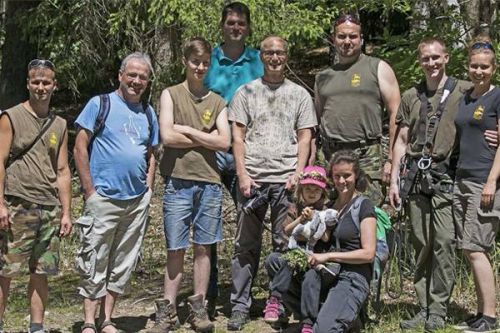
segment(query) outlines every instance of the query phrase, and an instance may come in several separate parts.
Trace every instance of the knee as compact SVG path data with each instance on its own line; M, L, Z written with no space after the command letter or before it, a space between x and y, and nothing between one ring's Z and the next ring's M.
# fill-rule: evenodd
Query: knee
M211 251L210 249L210 245L193 244L194 256L197 257L201 257L210 256Z

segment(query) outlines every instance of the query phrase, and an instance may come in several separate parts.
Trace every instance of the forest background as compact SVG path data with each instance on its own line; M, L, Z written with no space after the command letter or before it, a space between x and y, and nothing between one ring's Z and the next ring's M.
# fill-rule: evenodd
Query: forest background
M59 89L53 98L53 106L56 112L68 120L72 140L74 133L72 123L86 101L93 95L111 91L117 87L117 74L121 59L129 53L138 50L151 55L155 72L150 88L145 96L155 107L161 90L182 80L181 47L183 41L194 36L203 36L215 45L221 41L219 21L222 7L230 1L222 0L0 0L0 109L6 109L26 99L26 65L33 58L51 59L56 65ZM366 53L382 58L392 66L398 79L402 92L423 78L416 59L416 47L423 36L441 36L449 46L450 62L447 67L448 74L467 80L467 46L473 36L481 33L490 35L499 55L500 19L500 0L241 0L250 7L252 15L252 33L247 42L256 48L266 35L277 34L289 40L291 56L287 76L310 90L314 83L314 75L334 61L335 55L329 41L331 21L341 13L358 13L362 21ZM150 315L153 311L153 299L160 296L165 255L161 215L162 182L158 177L152 208L152 217L141 260L128 293L117 309L117 323L128 332L135 332L151 324ZM78 280L73 269L73 260L78 241L74 233L64 244L61 274L51 281L50 303L47 318L53 332L79 332L81 307L75 289ZM401 297L395 300L385 296L379 320L371 326L371 331L382 332L397 329L399 320L415 310L413 293L410 286L411 260L409 255ZM222 293L219 303L218 331L224 331L224 323L229 313L228 296L230 261L234 231L234 210L228 202L223 206L226 220L225 239L219 249ZM454 294L450 322L456 322L474 310L473 282L463 258L459 257L457 287ZM15 283L7 311L6 325L22 332L26 324L25 279ZM262 271L253 290L256 298L255 317L259 317L266 295L266 278ZM73 216L77 219L82 208L78 179L74 177ZM265 332L270 329L261 321L256 320L245 330ZM497 277L499 272L500 252L498 238L493 258ZM399 288L399 278L394 269L386 274L391 277L393 288ZM184 285L188 296L190 275L188 271ZM499 83L498 72L494 82Z

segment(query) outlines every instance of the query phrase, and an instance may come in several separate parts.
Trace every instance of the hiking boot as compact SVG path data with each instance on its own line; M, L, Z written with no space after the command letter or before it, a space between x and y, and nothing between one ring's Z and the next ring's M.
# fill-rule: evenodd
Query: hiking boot
M180 324L179 320L177 316L176 310L173 304L170 304L169 300L163 299L156 299L155 302L155 310L156 308L155 317L155 325L151 328L143 332L148 333L167 333L175 330L179 328Z
M483 315L473 323L471 324L470 328L465 329L463 332L466 333L470 333L479 332L488 333L499 332L497 325L497 321L495 318L487 317Z
M210 295L207 299L207 313L211 321L215 321L217 314L216 305L217 297L210 297Z
M187 301L190 307L190 314L188 319L193 329L197 332L212 332L214 329L214 324L210 320L207 313L204 303L204 298L202 294L199 294L188 297Z
M430 314L425 322L424 329L425 332L433 332L436 330L445 328L446 324L445 323L444 317L434 314Z
M476 321L482 317L482 313L478 313L470 317L464 321L452 326L452 328L456 329L457 330L464 330L470 327Z
M400 328L403 330L410 330L420 328L422 328L425 324L427 317L427 311L426 309L422 309L421 311L416 314L413 318L406 320L400 322Z
M313 333L313 328L311 324L305 323L302 325L301 332L302 333Z
M242 330L243 326L249 321L249 315L246 313L239 311L233 311L229 320L227 324L227 330L232 331L238 331Z

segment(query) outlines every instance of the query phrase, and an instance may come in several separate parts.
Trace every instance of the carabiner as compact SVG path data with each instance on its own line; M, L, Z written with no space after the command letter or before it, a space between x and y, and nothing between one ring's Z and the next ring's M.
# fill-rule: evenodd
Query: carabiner
M417 167L421 170L425 170L429 169L432 163L432 158L430 157L422 157L418 160L417 165Z

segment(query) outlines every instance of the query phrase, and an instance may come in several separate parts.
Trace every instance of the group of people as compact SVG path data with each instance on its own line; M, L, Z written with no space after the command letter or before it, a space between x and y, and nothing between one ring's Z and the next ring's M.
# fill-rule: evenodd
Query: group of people
M500 154L497 158L500 90L490 84L496 69L495 49L487 38L475 41L469 49L468 67L471 83L447 77L445 68L449 58L444 42L438 38L424 38L416 51L426 80L400 95L397 79L388 63L362 53L363 37L358 17L343 14L332 25L332 38L338 62L317 75L313 99L305 89L285 77L289 44L279 36L265 37L257 51L244 43L250 32L250 11L246 5L236 1L224 6L220 24L224 41L214 49L204 38L193 38L184 43L182 57L186 80L161 92L158 119L151 105L140 101L154 71L148 55L136 51L123 59L118 75L119 87L115 92L92 97L76 120L75 161L85 202L82 215L76 222L81 235L76 264L80 276L79 293L83 298L84 318L81 333L120 332L112 320L113 309L135 268L146 229L157 161L153 153L156 146L164 145L158 168L166 184L163 196L163 220L167 253L163 296L155 301L155 323L147 332L168 332L180 327L176 301L183 276L185 251L193 244L193 295L187 298L190 325L198 332L213 332L216 301L218 297L217 243L222 240L222 186L226 186L237 208L237 224L231 268L231 314L226 329L239 332L249 320L253 281L258 272L264 230L271 229L273 251L265 261L270 280L270 293L264 312L264 320L276 329L288 321L287 309L301 320L301 332L348 332L368 297L377 245L375 207L385 202L385 184L390 183L388 197L393 206L407 205L416 257L414 283L421 311L401 324L401 329L443 329L455 278L455 247L463 250L471 265L477 292L477 314L456 326L466 332L495 332L496 326L494 275L488 252L494 244L500 216L500 198L496 186L500 172ZM30 333L44 333L43 321L48 295L47 275L57 274L60 238L71 234L71 193L66 122L49 110L50 99L57 86L54 63L36 58L28 64L28 100L2 113L0 117L0 324L1 333L11 278L29 271ZM297 272L283 254L292 248L305 252L310 269ZM390 151L384 153L381 142L384 114L389 116ZM407 157L404 187L400 187L401 157ZM263 221L270 206L270 228ZM334 197L328 192L332 183Z

